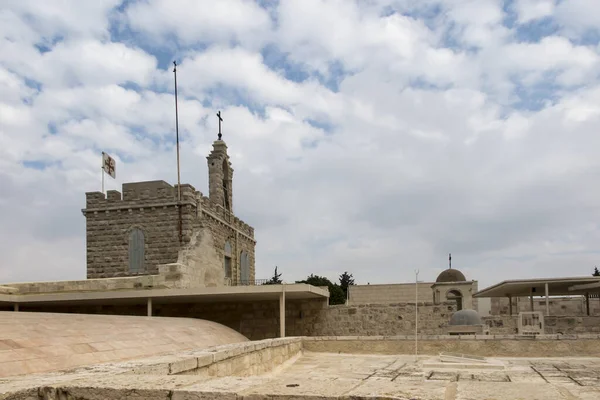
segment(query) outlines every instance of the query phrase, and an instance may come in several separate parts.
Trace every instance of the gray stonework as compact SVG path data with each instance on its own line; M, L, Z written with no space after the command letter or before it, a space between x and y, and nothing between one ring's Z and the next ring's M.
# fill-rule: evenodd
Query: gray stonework
M155 275L159 273L159 266L189 260L199 267L206 263L210 266L211 286L215 276L214 266L219 265L225 270L225 243L229 242L231 249L231 277L223 283L240 284L241 251L247 253L248 281L243 284L253 283L255 276L255 248L254 229L242 221L232 213L232 169L224 142L218 140L213 143L213 150L208 158L210 192L208 198L189 184L181 185L181 200L179 201L179 188L162 181L123 183L123 194L113 190L108 191L106 196L100 192L86 192L86 208L81 210L86 218L87 279ZM203 243L212 242L214 250L202 256L196 255L190 258L190 243L194 237L198 238L200 230L205 239ZM139 244L136 248L131 242L131 232L137 229L144 234L136 236ZM130 269L130 259L140 258L141 270ZM223 201L225 189L228 194L228 205Z

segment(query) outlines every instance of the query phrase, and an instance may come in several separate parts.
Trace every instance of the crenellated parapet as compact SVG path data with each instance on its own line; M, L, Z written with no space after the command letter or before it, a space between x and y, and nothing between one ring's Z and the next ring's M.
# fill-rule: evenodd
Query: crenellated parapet
M198 191L197 200L203 211L210 215L212 215L225 222L246 235L254 239L254 228L249 225L219 204L216 203L206 196L203 195Z
M101 211L115 209L138 208L162 206L176 206L179 204L178 199L178 185L171 185L163 181L150 181L146 182L125 183L122 187L122 193L115 190L108 190L106 195L100 192L86 192L86 211ZM198 193L194 187L188 184L183 184L181 187L181 204L196 206L196 197Z

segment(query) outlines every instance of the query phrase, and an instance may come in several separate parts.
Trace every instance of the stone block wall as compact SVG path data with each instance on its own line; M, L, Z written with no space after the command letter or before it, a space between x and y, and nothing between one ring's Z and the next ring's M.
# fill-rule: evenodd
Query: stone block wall
M398 303L400 304L378 304L351 306L331 306L318 311L313 321L307 321L296 325L294 330L298 332L303 336L350 336L354 335L377 336L386 336L414 334L416 318L414 304ZM436 305L428 303L418 306L418 334L441 334L446 332L446 328L451 315L455 310L455 304L447 303Z
M177 187L173 187L161 181L123 185L123 200L118 191L110 191L107 198L100 192L86 193L86 207L83 211L86 219L87 265L87 279L107 278L158 273L158 265L177 262L178 253L180 249L179 232L179 210L177 206ZM181 212L183 243L189 242L196 220L195 189L189 185L182 185L182 208ZM141 272L129 272L129 234L134 227L141 229L144 236L144 266Z
M370 304L406 303L415 301L415 283L404 283L402 284L385 284L363 285L353 285L349 287L349 305ZM418 300L421 302L433 302L433 295L431 287L432 282L423 282L418 284Z
M117 191L108 191L107 196L99 192L86 193L86 209L82 210L86 218L87 264L87 279L120 277L151 274L158 274L158 265L178 262L179 252L187 246L194 234L203 227L208 227L212 233L214 248L223 269L225 241L229 241L232 248L232 283L237 283L240 279L241 257L242 250L248 254L249 278L251 282L255 280L255 248L254 229L227 210L204 196L190 185L181 185L181 199L182 241L179 240L179 227L178 188L163 181L129 183L123 184L123 196ZM139 272L130 272L129 267L129 234L134 227L141 229L144 236L144 269Z
M221 260L224 260L224 255L225 244L228 240L232 249L232 258L231 262L232 268L232 284L238 283L241 279L241 254L243 250L248 254L249 280L254 282L255 278L255 250L256 242L254 239L254 230L219 206L213 204L206 197L200 197L203 224L211 230L213 237L215 248Z

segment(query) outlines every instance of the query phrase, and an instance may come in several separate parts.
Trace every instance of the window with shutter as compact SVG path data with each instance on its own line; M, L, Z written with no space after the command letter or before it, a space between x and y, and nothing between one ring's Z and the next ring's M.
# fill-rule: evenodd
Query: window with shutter
M248 254L246 251L242 251L240 255L240 270L241 280L243 285L248 285L250 284L249 279L249 269L248 258Z
M134 273L142 272L144 268L144 235L141 229L135 228L130 232L129 239L129 272Z

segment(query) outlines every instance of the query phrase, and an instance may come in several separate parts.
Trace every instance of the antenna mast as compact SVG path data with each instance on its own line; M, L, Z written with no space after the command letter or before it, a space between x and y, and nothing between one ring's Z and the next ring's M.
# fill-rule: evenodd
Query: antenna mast
M175 91L175 103L176 125L176 140L177 162L178 190L178 197L179 227L179 236L180 244L182 241L182 226L181 193L180 170L180 156L179 145L178 122L178 115L177 92L177 81L176 68L177 66L176 61L173 61L174 66L173 73L174 71Z

